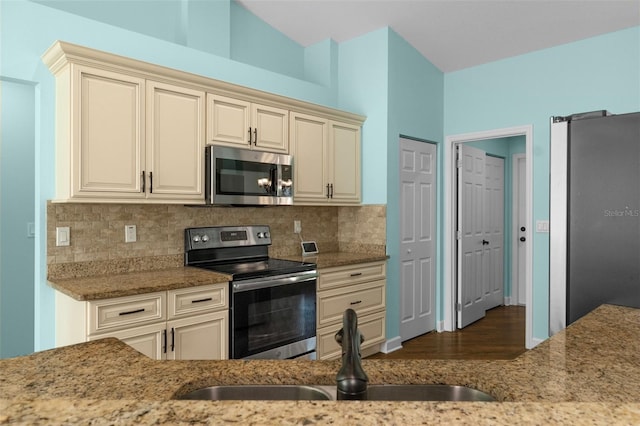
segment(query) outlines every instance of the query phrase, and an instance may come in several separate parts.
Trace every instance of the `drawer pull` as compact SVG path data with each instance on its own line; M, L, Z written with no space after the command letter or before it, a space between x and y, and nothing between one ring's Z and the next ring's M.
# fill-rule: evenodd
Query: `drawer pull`
M356 305L362 303L362 301L361 300L357 300L359 301L350 302L350 305Z
M135 310L131 311L121 312L120 311L119 316L129 315L137 313L143 312L146 310L143 308Z
M207 298L195 300L192 300L191 304L196 303L211 301L213 300L212 297L209 297Z
M362 274L362 272L357 272L359 273L351 273L350 276L353 277L361 276Z

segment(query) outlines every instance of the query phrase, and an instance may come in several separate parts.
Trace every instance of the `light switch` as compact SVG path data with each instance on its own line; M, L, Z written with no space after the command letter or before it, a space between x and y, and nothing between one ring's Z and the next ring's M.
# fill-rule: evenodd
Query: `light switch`
M70 227L56 227L56 246L69 246L70 244Z

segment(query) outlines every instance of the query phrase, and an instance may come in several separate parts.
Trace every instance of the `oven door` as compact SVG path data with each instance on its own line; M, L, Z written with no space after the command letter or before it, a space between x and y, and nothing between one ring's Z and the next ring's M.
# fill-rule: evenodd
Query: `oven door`
M310 271L306 273L232 282L230 350L232 359L250 358L281 359L295 358L311 353L315 354L316 344L316 271Z

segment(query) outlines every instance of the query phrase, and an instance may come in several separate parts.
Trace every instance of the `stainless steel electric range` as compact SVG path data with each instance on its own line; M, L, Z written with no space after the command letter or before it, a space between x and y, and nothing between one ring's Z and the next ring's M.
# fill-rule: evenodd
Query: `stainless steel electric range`
M257 359L269 359L316 358L316 288L317 272L315 263L269 258L268 247L272 244L269 226L225 226L191 228L185 229L185 265L203 268L232 276L230 283L230 333L229 358L234 359L252 358Z

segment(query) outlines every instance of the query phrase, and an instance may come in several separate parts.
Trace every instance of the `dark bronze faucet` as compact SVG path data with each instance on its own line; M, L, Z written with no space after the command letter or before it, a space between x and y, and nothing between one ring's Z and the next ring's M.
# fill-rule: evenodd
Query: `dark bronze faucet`
M343 315L343 328L335 334L335 340L342 345L342 365L337 375L337 400L361 400L366 399L368 378L361 365L360 345L364 339L357 327L357 316L355 311L351 309L347 309Z

